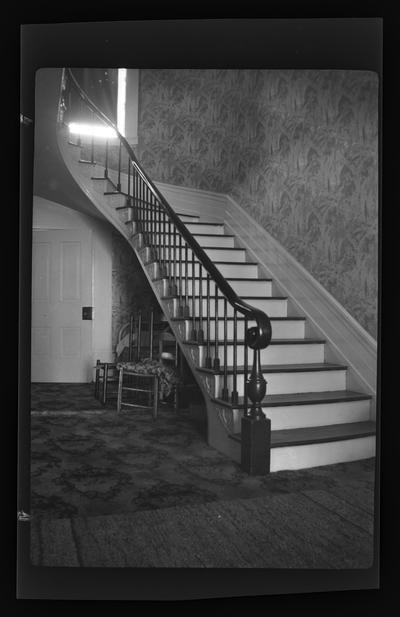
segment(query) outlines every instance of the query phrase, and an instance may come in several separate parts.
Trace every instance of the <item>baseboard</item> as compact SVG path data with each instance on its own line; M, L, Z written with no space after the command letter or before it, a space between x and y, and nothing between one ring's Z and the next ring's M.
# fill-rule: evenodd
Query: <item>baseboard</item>
M326 360L343 362L349 367L348 376L348 388L359 389L374 396L371 408L371 419L375 419L377 368L377 343L369 334L323 286L275 239L250 216L230 196L226 196L227 204L225 215L225 223L227 228L238 237L244 247L249 251L249 255L259 263L266 276L272 276L282 293L290 298L293 314L303 314L309 321L315 333L328 341Z

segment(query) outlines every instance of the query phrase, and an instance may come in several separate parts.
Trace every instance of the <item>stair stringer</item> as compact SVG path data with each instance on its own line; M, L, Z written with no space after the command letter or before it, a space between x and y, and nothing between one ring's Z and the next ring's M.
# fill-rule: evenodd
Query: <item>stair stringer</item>
M127 241L134 252L151 287L165 315L177 341L181 352L185 358L202 393L206 404L207 420L207 441L209 445L233 460L240 462L241 452L240 444L229 437L232 431L233 423L233 411L217 404L211 398L214 394L214 376L206 376L195 369L199 366L189 348L184 343L183 329L179 326L179 321L175 321L171 309L171 303L162 299L163 291L162 286L155 281L157 274L152 264L146 264L143 258L145 251L139 248L136 241L137 236L132 235L128 227L120 218L110 203L113 196L102 195L100 191L95 189L91 174L87 172L89 163L79 163L80 148L69 144L67 140L67 132L60 129L57 134L57 141L62 158L74 181L102 214L121 234ZM128 181L126 174L121 174L121 185ZM104 167L96 165L97 173L104 173ZM86 168L84 172L82 165Z

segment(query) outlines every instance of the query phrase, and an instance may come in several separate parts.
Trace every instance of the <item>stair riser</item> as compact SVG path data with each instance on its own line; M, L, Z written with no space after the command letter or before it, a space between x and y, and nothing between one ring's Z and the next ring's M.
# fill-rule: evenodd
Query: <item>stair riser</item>
M267 394L284 394L343 390L346 389L346 370L328 370L326 371L315 371L287 373L288 372L271 373L263 372L264 379L267 381ZM214 389L212 393L214 396L221 397L223 385L223 375L214 375ZM240 396L244 394L243 390L244 378L242 373L237 376L237 389ZM228 390L232 391L233 375L228 374Z
M220 237L224 235L224 230L223 226L219 225L216 226L212 225L202 224L204 225L190 225L189 223L185 225L192 228L196 228L194 232L192 230L191 233L198 234L206 233L207 234ZM148 228L148 231L152 231L153 233L158 234L158 232L162 232L163 237L164 235L164 230L168 231L168 224L164 229L164 226L157 223L153 223L153 226ZM173 231L173 226L171 226L171 230ZM163 244L166 242L163 240Z
M207 236L195 235L195 239L201 247L205 247L228 248L235 248L235 238L230 236L218 235L217 236L211 235ZM167 234L156 234L155 242L159 242L164 246L168 246L173 245L173 239Z
M297 339L302 340L305 336L305 322L296 320L290 321L272 321L272 339ZM185 340L189 340L191 335L192 322L188 320L181 325L182 332L182 336ZM239 339L244 337L244 321L237 321L237 335ZM224 335L224 324L221 320L218 325L219 339L223 341ZM227 323L228 338L233 338L233 322L231 321ZM215 323L213 320L210 324L210 333L211 339L215 339ZM249 327L255 326L255 323L249 323Z
M289 364L312 363L320 363L324 362L324 343L319 344L277 345L271 345L265 349L262 349L260 353L262 364ZM222 344L219 348L219 357L221 364L231 366L233 365L234 349L233 345L227 345L227 361L225 361L224 348ZM193 351L197 351L198 365L204 367L207 355L207 346L192 346ZM244 345L237 345L237 365L244 365L245 359L245 352ZM253 360L253 353L251 349L248 349L248 359L249 365ZM210 354L211 358L215 358L215 348L211 343L210 348Z
M188 223L192 222L192 223L197 221L199 218L200 217L193 218L192 216L188 216L183 214L179 214L181 215L178 215L180 220L183 222Z
M114 209L117 207L124 206L126 203L126 198L124 195L117 193L119 194L109 195L103 195L107 202L110 208ZM124 218L124 220L129 220L126 218Z
M92 184L95 191L101 195L104 195L105 192L115 190L115 187L106 179L103 180L97 178L100 178L103 176L94 176L97 180L92 180Z
M254 279L258 278L258 268L257 264L247 264L243 263L233 264L227 264L215 263L214 265L225 278L234 277L239 277ZM187 266L188 277L192 276L192 263L186 264L182 263L182 277L185 276ZM199 264L196 262L194 270L194 276L199 276ZM178 280L179 269L177 267L177 278ZM150 269L151 265L148 266ZM204 274L204 267L203 272Z
M272 283L268 281L259 281L255 280L245 281L235 281L231 279L227 279L227 281L233 290L239 297L244 296L259 296L264 298L272 295ZM189 277L188 282L188 293L191 297L193 288L193 281ZM199 295L200 285L200 281L196 280L194 284L195 295ZM203 278L202 285L202 293L204 297L207 292L207 283ZM210 281L210 295L215 295L215 286L214 282ZM182 287L183 293L185 293L186 285L186 280L182 279Z
M263 299L254 298L254 299L246 300L249 304L266 312L271 317L287 317L287 300ZM178 316L178 308L179 304L178 300L169 300L167 301L171 311L176 311L174 315ZM211 298L209 301L210 309L210 317L214 317L216 304L215 300ZM221 318L224 314L224 300L218 300L218 314ZM201 304L202 306L202 313L204 321L205 321L207 314L207 300L203 300ZM233 307L227 302L227 317L233 317L234 311ZM199 315L200 300L195 298L195 316ZM189 311L192 316L192 299L189 299ZM204 329L206 328L206 324L204 322Z
M271 472L283 470L293 470L365 459L375 457L375 436L364 437L333 442L276 448L271 448Z
M222 248L223 249L213 248L205 248L204 251L212 261L221 261L246 262L246 253L244 249L235 249L231 250ZM159 248L159 255L164 259L173 259L185 261L186 259L186 251L183 247L180 251L178 245L174 253L173 247L165 247L165 250ZM188 248L187 255L188 262L192 260L192 251Z
M318 426L366 421L370 419L370 400L357 401L317 404L270 407L263 407L263 411L267 417L271 420L271 430L280 430ZM241 432L241 426L242 410L233 410L234 432Z
M104 167L100 165L96 164L86 163L79 163L79 170L80 174L87 178L98 177L104 177ZM78 156L78 162L80 157Z
M224 235L224 225L208 225L210 224L193 225L187 222L186 226L189 231L193 234L201 234L220 235Z

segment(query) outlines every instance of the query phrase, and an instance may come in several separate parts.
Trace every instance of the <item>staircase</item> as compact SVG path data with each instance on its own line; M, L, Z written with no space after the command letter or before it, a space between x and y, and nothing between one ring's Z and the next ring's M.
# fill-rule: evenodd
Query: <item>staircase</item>
M375 453L375 422L371 420L371 395L347 389L348 366L325 361L327 341L306 336L306 317L294 313L288 298L281 295L276 281L262 275L259 264L251 260L235 235L228 233L222 221L203 220L201 216L175 212L148 178L120 135L117 170L108 165L108 141L102 162L96 160L93 140L83 156L82 141L72 141L61 112L58 126L58 143L63 160L76 182L101 212L128 240L137 256L203 393L207 406L209 444L240 463L250 473L263 473L285 469L297 469L373 457ZM64 71L64 92L69 94L69 108L66 93L61 98L61 111L71 112L71 92L82 94L71 73ZM85 102L102 122L111 124L87 98ZM124 169L123 155L127 161Z

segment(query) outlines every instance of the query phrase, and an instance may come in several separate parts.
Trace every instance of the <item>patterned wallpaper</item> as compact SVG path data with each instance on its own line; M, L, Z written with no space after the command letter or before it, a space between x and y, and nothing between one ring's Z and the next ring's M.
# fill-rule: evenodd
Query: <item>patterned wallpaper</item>
M145 69L140 71L139 136L138 156L154 180L203 189L228 193L280 242L350 313L374 337L377 331L378 155L378 75L367 71L263 70L235 70Z
M117 231L113 230L112 233L112 342L113 350L115 350L118 340L118 335L121 327L130 321L130 314L136 314L140 310L147 313L150 307L159 309L157 300L137 259L133 251L126 241Z

